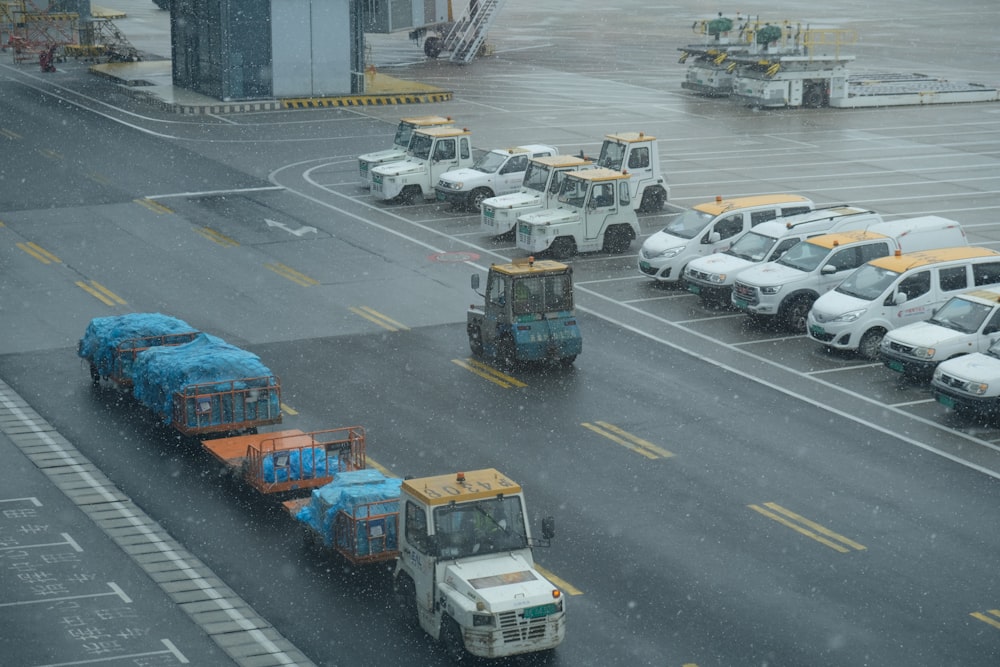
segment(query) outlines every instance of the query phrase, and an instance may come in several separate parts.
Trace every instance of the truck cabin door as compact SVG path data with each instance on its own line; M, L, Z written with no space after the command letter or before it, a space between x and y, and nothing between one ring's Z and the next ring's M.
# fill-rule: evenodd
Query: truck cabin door
M745 213L735 213L716 220L708 229L702 237L699 255L705 255L724 250L730 246L734 238L744 230L745 222Z
M931 270L920 271L901 280L894 287L890 288L888 297L884 300L886 315L897 327L917 321L927 319L937 304L930 304L932 300L937 301L931 294ZM957 267L963 269L960 278L961 290L966 290L965 267ZM904 301L898 297L903 294L907 297ZM946 296L942 293L943 298L949 298L952 294Z
M437 139L434 146L430 165L431 177L430 182L432 187L438 180L440 175L448 171L458 168L460 163L459 156L459 138L441 138Z
M513 192L519 189L528 166L528 154L512 155L501 168L497 176L497 181L494 194L498 194Z
M823 262L818 283L818 293L822 294L834 288L856 269L870 260L889 255L889 247L886 241L852 246L833 251L827 259Z
M585 211L585 240L594 240L600 235L609 221L614 218L618 210L615 195L615 185L612 181L604 183L595 183L590 191Z
M638 192L649 182L653 180L654 176L650 154L650 147L648 143L646 144L630 144L628 154L625 163L625 169L630 176L630 180L632 187L632 194L638 197Z
M486 305L484 315L484 325L481 334L485 346L492 346L500 334L504 332L505 326L511 321L510 314L510 293L509 276L491 271L488 276L486 291Z

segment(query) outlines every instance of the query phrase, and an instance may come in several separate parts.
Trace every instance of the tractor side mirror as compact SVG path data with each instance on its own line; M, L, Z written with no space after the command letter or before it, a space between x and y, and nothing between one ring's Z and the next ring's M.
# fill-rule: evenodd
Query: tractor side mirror
M542 518L542 532L543 538L547 540L552 539L555 535L555 526L554 517L550 516Z
M471 288L474 290L478 290L480 285L480 278L479 274L472 274L471 279Z

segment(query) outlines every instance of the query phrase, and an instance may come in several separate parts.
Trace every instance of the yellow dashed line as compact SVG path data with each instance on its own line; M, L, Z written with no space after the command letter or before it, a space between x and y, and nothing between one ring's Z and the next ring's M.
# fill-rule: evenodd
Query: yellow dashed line
M348 307L351 312L369 321L390 331L410 330L408 327L377 311L365 306L360 307Z
M56 256L43 248L32 242L26 243L17 243L16 246L20 249L44 264L61 263L61 260Z
M319 281L311 278L291 268L279 263L273 264L265 264L265 267L281 276L298 284L306 287L318 285Z
M240 244L235 240L216 231L206 227L204 228L195 228L195 231L207 239L224 247L236 247Z
M763 504L766 508L755 505L748 505L749 508L824 545L841 553L846 553L851 549L859 551L866 550L866 547L844 536L840 535L773 502Z
M77 281L75 284L82 289L107 305L111 306L118 305L125 305L126 301L96 281L89 281L89 283L82 281Z
M529 385L488 365L472 358L462 359L452 359L453 363L467 370L504 388L519 387L525 387Z
M154 212L161 214L165 214L174 213L171 209L149 198L140 198L133 201L143 206Z

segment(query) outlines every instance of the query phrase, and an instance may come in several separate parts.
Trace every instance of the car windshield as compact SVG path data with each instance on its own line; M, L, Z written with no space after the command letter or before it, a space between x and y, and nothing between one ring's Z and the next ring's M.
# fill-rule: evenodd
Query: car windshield
M774 237L764 235L751 231L739 238L725 253L731 255L753 262L760 262L764 260L777 241Z
M433 137L423 134L415 133L411 139L409 151L412 156L419 159L425 160L429 158L431 149L433 144Z
M821 246L808 242L803 242L797 244L781 257L775 263L797 269L804 272L810 272L816 269L829 254L829 250Z
M491 151L485 154L478 159L472 167L474 169L484 173L496 173L506 161L508 156Z
M670 222L663 230L666 233L682 238L689 239L694 237L707 227L708 224L714 219L713 215L694 209L689 209Z
M835 291L867 301L873 301L880 297L896 280L901 275L897 272L878 267L870 264L865 264L853 272L837 287Z
M525 188L539 192L543 192L547 182L550 170L549 166L534 162L530 162L523 178L523 185Z
M993 309L993 306L973 302L961 297L953 297L930 318L930 322L944 327L965 333L976 333Z

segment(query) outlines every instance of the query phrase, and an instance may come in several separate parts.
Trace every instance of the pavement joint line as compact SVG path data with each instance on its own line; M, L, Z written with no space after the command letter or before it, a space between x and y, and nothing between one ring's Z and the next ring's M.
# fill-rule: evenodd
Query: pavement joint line
M238 632L250 637L277 665L316 666L302 659L303 654L275 630L276 639L271 639L263 630L274 629L220 579L194 556L183 551L178 543L136 507L96 468L4 382L0 380L0 430L78 507L100 528L172 599L172 595L164 586L160 565L165 562L171 564L169 570L180 573L215 605L229 619L225 622L199 623L198 614L185 612L188 617L211 636L214 642L237 663L248 664L240 656L232 654L218 638ZM155 567L143 562L125 548L122 537L113 535L102 525L109 515L126 521L116 532L130 526L145 545L153 545L167 561L157 561ZM84 481L91 493L69 484L71 477L75 477L73 484ZM252 614L245 614L229 600L237 600ZM45 466L43 462L52 460L54 465Z

